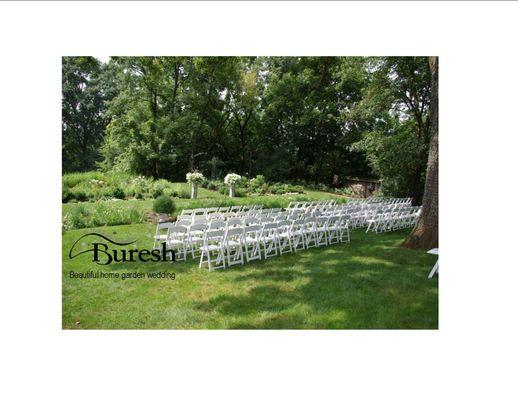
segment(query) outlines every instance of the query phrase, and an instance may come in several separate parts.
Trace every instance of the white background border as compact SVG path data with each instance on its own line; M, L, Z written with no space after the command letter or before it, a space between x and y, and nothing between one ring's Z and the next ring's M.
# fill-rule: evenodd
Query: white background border
M162 396L177 398L327 398L339 396L382 399L516 398L517 323L515 234L516 214L517 75L518 3L453 3L449 2L287 3L135 3L0 3L0 114L2 190L2 250L1 271L2 329L1 373L3 398L151 398ZM61 331L60 130L60 64L62 55L178 55L440 55L440 244L441 250L440 331Z

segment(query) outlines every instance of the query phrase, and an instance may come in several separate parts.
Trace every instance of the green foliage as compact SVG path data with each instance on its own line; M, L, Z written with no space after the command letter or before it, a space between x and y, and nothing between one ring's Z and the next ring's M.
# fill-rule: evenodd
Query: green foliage
M153 205L153 211L157 212L158 213L168 214L172 214L175 209L175 206L172 200L169 196L161 195L154 200Z
M350 196L353 195L353 191L349 188L335 188L334 192L337 194Z
M113 199L124 199L128 197L140 199L155 198L163 194L172 196L174 191L174 184L164 179L154 181L150 178L118 172L110 172L106 173L95 171L94 172L76 173L64 174L62 178L62 202L76 201L80 202Z
M119 187L115 187L113 191L113 197L117 199L124 199L125 197L125 193L123 189Z
M398 126L393 134L388 136L381 132L375 131L365 135L363 139L354 145L353 149L364 151L372 168L382 181L381 191L387 196L402 197L412 196L419 199L422 195L426 168L426 160L423 156L427 150L426 144L415 140L415 135L412 128L412 120Z
M86 171L94 168L96 162L100 160L99 149L102 143L106 124L106 102L112 97L112 91L103 89L103 77L106 67L102 66L99 61L92 57L63 57L62 62L62 162L64 171Z
M95 203L79 204L73 205L68 211L64 213L62 222L63 230L77 229L104 226L110 226L131 224L142 223L145 218L144 212L126 204L122 201L100 201Z
M260 173L264 180L243 182L237 188L238 195L258 195L272 193L268 182L308 182L330 186L337 176L380 177L385 181L383 190L389 193L408 193L418 200L422 189L423 162L417 161L410 171L397 171L374 159L390 157L380 153L394 151L404 159L427 160L430 77L426 57L112 57L108 64L100 64L90 57L66 57L63 61L63 162L65 171L90 169L96 162L105 173L122 173L145 176L145 182L135 183L126 180L122 186L126 196L142 199L174 194L175 190L166 185L148 186L160 178L182 182L187 171L198 170L211 179L202 183L202 187L225 194L229 190L217 183L229 170L250 177ZM400 148L386 144L376 146L366 145L375 131L385 136L398 136L402 130L409 132ZM93 188L83 184L79 198L98 199L114 196L106 187ZM300 190L274 185L274 193L287 193ZM71 194L65 193L64 201L79 201Z

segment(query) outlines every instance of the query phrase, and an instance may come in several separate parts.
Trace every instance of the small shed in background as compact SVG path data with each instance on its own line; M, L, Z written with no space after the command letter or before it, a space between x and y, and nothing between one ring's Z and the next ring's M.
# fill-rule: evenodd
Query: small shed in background
M345 186L351 189L355 195L360 196L366 198L371 196L375 192L380 189L381 184L380 180L364 178L350 177L345 177Z

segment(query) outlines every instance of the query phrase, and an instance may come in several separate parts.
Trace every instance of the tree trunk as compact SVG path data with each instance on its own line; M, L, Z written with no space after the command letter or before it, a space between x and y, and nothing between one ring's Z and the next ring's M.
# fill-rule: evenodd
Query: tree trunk
M439 154L438 141L438 79L439 75L438 64L438 57L429 57L429 61L432 77L431 89L432 89L430 110L431 132L425 187L423 199L422 212L416 225L411 234L407 237L402 245L404 247L418 249L430 249L438 247L438 173L439 165L438 158Z

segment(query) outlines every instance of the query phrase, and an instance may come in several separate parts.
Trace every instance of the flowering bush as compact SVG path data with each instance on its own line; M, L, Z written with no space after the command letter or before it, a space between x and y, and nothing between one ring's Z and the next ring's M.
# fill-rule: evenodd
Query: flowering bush
M95 188L100 187L102 187L106 185L106 182L102 180L94 179L93 179L89 182L91 186Z
M145 186L147 182L146 183L146 178L143 176L138 176L131 180L134 185L141 186Z
M186 179L188 183L195 184L200 184L203 182L204 178L203 174L199 172L193 172L191 173L187 173L186 175Z
M228 173L224 179L224 183L229 186L234 185L242 178L240 175L233 173Z

